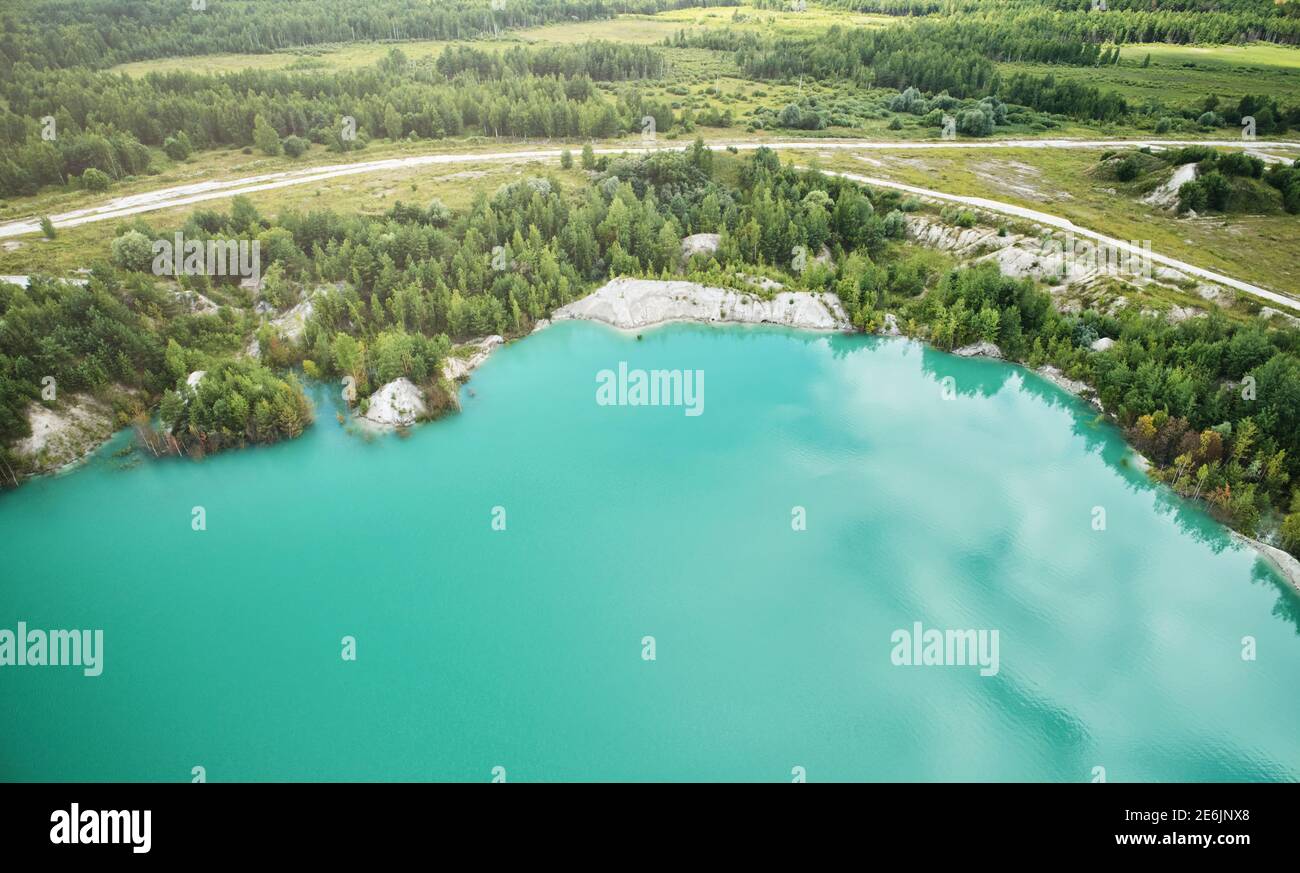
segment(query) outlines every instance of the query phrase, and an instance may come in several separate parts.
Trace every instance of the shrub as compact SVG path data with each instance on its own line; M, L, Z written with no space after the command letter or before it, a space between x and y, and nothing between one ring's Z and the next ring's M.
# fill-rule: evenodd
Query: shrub
M130 230L115 239L111 246L111 257L114 264L126 270L138 272L146 272L151 268L153 257L151 240L138 230Z
M111 183L110 177L102 171L92 167L85 170L80 178L81 186L84 190L95 192L101 192L107 190Z
M956 127L959 132L972 136L981 137L991 135L994 128L994 114L986 105L962 111L957 117Z
M187 159L193 151L191 143L185 131L180 131L174 136L170 136L165 139L162 146L164 153L173 160L180 161Z
M307 139L294 135L288 137L283 141L282 146L285 154L292 158L297 158L308 151L310 144Z
M916 115L922 114L926 109L926 102L920 91L914 87L909 87L889 100L888 107L892 112L904 112Z

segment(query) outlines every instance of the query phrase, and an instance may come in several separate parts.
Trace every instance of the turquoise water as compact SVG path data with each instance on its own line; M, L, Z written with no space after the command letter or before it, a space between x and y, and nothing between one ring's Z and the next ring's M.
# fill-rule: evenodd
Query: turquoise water
M124 434L82 469L0 496L0 627L103 628L106 649L101 677L62 667L0 667L0 778L188 781L196 765L213 781L272 779L487 779L501 766L509 781L572 779L789 779L795 766L817 780L1089 780L1100 765L1109 781L1296 779L1300 774L1300 598L1199 512L1180 507L1128 465L1122 441L1074 399L1016 367L949 357L908 341L682 325L647 332L641 341L594 324L562 323L494 354L463 391L464 413L399 436L366 439L335 423L336 389L317 389L318 424L296 442L211 457L202 462L123 459ZM596 372L619 365L704 370L704 414L690 417L679 407L602 407L595 404ZM890 634L920 621L924 627L999 631L998 674L963 666L895 667ZM191 530L191 507L206 508L207 531ZM1242 637L1256 638L1258 660L1242 660ZM356 661L341 658L343 636L356 637ZM804 507L807 530L792 530L792 507ZM655 637L655 661L642 660L644 636ZM495 506L505 507L506 530L492 529ZM1092 529L1096 506L1106 509L1106 530Z

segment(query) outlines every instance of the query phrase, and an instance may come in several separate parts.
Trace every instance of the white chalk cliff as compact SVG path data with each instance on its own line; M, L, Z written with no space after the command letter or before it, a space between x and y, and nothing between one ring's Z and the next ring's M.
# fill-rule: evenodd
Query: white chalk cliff
M829 293L781 292L768 299L732 289L705 286L691 282L616 278L586 297L555 310L551 320L581 319L598 321L623 329L640 329L668 322L683 321L722 323L771 324L815 330L850 330L851 325L837 296Z

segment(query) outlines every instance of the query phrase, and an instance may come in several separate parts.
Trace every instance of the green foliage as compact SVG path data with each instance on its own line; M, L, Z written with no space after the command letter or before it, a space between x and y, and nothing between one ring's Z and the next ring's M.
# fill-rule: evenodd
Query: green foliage
M283 140L282 146L285 154L292 158L296 158L307 152L310 146L310 142L305 138L295 135L290 135Z
M254 117L253 136L253 141L257 148L267 155L275 156L280 155L282 148L279 135L261 114Z
M144 234L137 230L129 230L114 239L111 245L112 260L115 265L129 271L138 272L145 272L151 269L153 258L152 241Z
M222 362L206 372L193 388L180 379L166 405L173 418L164 417L163 422L182 444L209 452L254 442L272 442L297 437L312 421L312 409L293 374L281 379L259 363L243 359Z
M193 148L189 137L183 129L174 136L169 136L163 141L162 148L169 158L178 161L185 160L192 154Z
M81 185L83 189L93 192L102 192L107 190L111 183L110 177L105 173L98 169L92 167L86 169L81 176Z

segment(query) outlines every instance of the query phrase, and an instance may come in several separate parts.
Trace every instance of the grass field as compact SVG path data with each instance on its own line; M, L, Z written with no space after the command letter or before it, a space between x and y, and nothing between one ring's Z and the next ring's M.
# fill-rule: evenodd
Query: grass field
M622 42L656 42L681 30L726 28L776 35L791 35L826 29L836 25L853 28L893 26L907 20L899 17L856 13L810 5L804 12L765 10L743 5L734 7L691 7L668 11L651 16L622 16L614 20L552 25L520 32L522 37L550 42L577 42L596 38L616 40Z
M436 57L446 46L466 43L426 40L420 41L355 43L343 45L324 45L267 54L219 54L182 58L167 58L129 63L116 66L112 70L134 76L143 76L153 72L185 72L217 74L247 70L328 70L351 69L373 65L384 57L391 48L399 48L412 60ZM490 44L499 42L503 46L518 40L485 41Z
M650 16L623 15L613 19L555 24L523 30L502 32L499 37L466 42L425 41L383 42L315 46L263 54L219 54L186 58L165 58L117 65L113 70L137 77L153 72L183 71L216 74L251 69L351 69L375 64L395 45L413 60L434 57L449 45L462 44L502 47L522 42L532 44L570 44L599 39L634 44L656 44L684 29L728 27L774 34L790 34L828 28L833 25L856 27L885 27L901 20L887 16L859 14L813 7L802 13L758 10L751 6L719 8L691 7Z
M1259 43L1246 46L1184 46L1160 44L1138 44L1122 47L1120 65L1091 68L1029 63L1004 63L997 65L1003 77L1022 71L1038 76L1050 74L1061 80L1076 80L1105 89L1115 89L1140 107L1150 101L1172 107L1199 106L1208 94L1218 95L1222 101L1235 103L1245 94L1263 94L1278 98L1284 106L1300 104L1300 48ZM1151 58L1149 67L1140 66L1148 53Z

